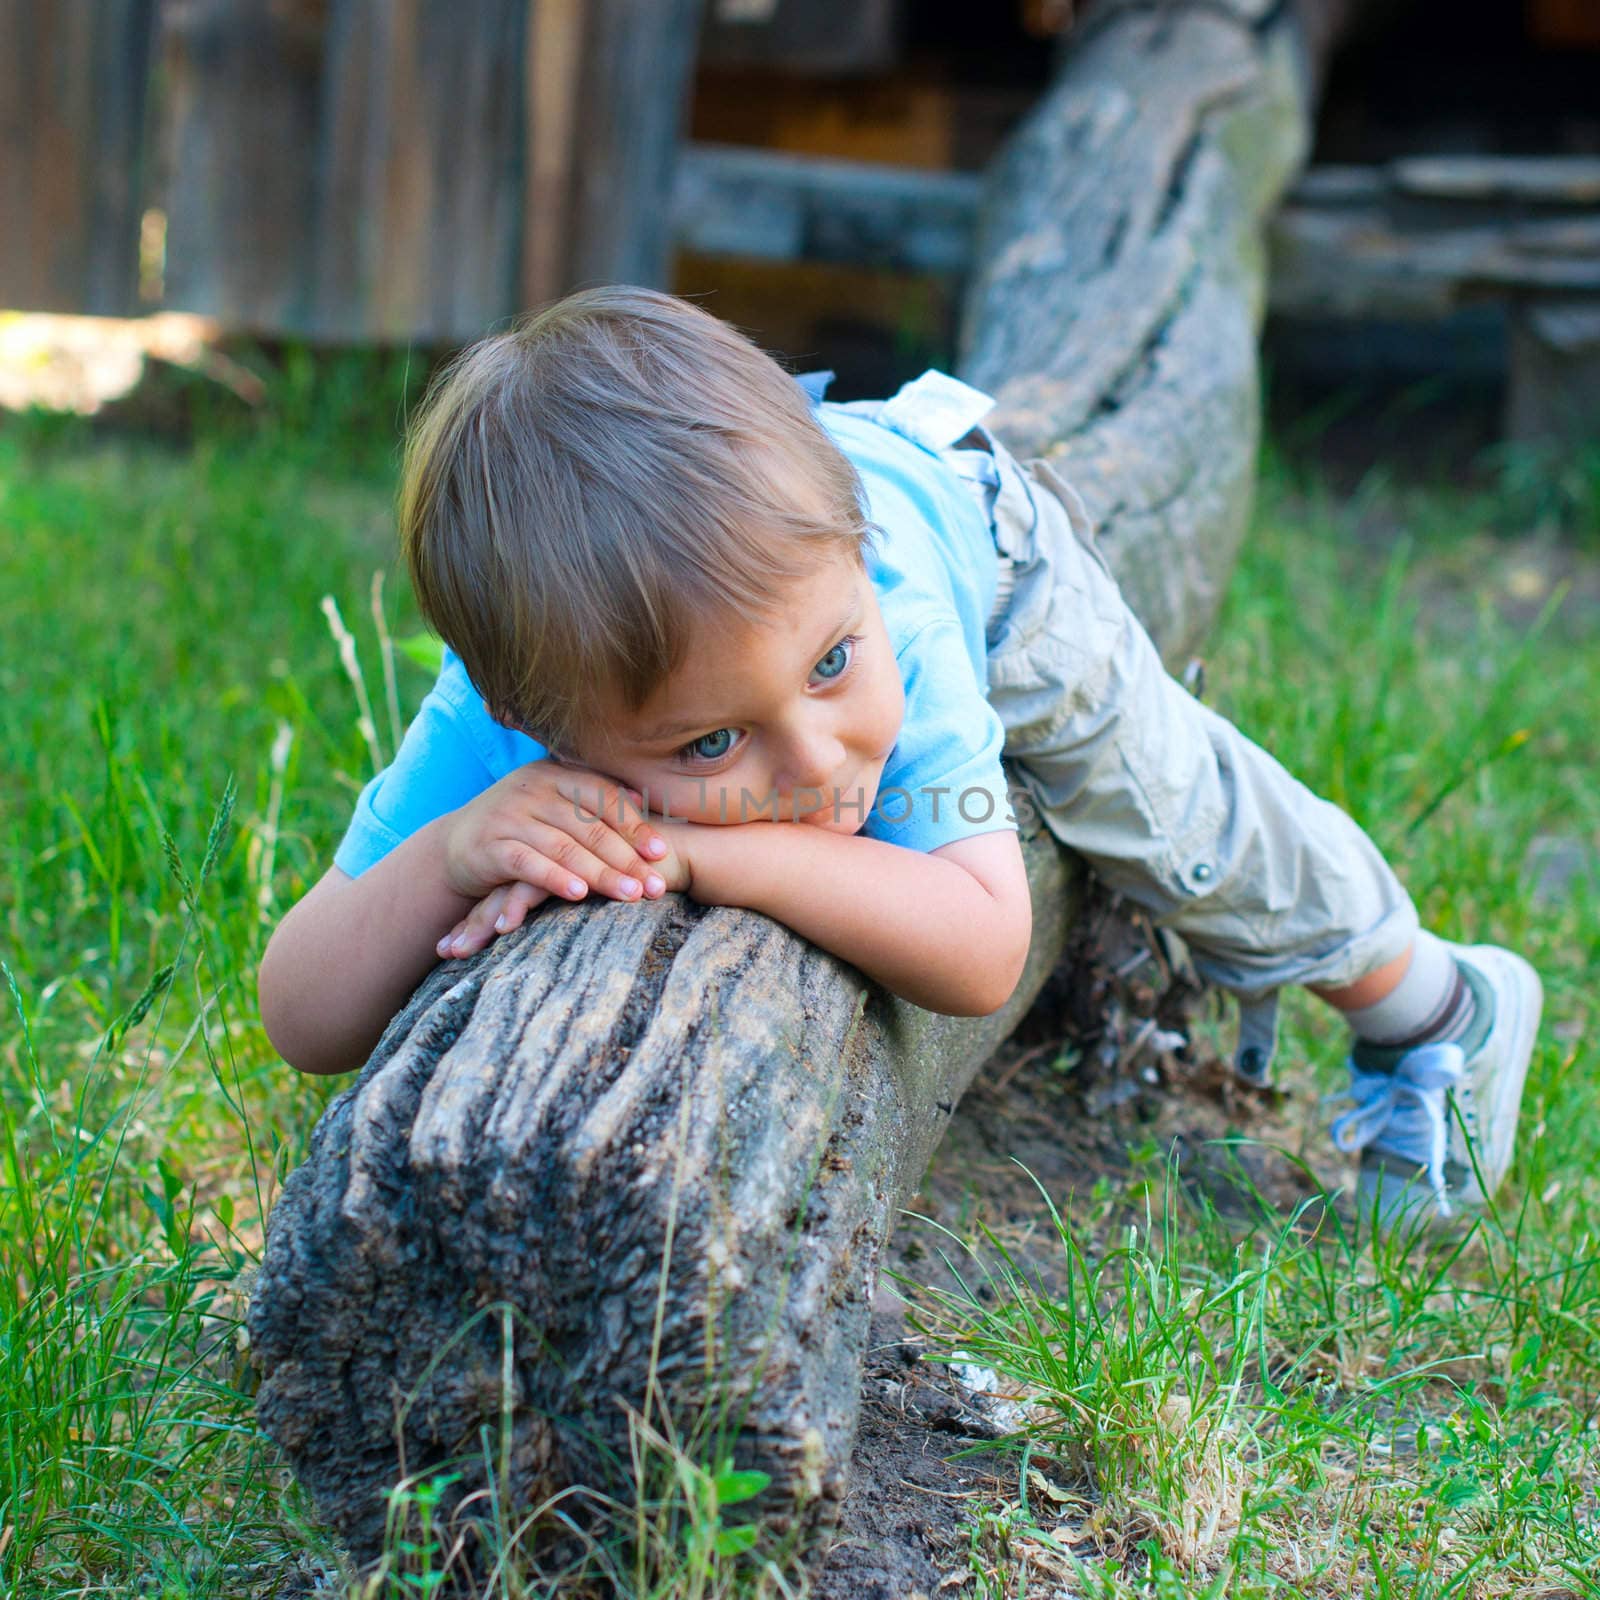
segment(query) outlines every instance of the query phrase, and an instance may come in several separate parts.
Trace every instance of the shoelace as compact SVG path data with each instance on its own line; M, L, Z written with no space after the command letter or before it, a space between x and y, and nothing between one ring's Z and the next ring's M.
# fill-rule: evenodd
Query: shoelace
M1441 1215L1450 1216L1444 1168L1448 1144L1447 1093L1457 1087L1464 1077L1465 1055L1458 1043L1440 1043L1416 1047L1403 1056L1392 1072L1365 1071L1352 1064L1349 1096L1356 1105L1333 1122L1329 1131L1337 1148L1348 1152L1367 1148L1389 1127L1397 1111L1408 1102L1415 1105L1425 1118L1429 1147L1425 1166ZM1412 1160L1417 1152L1406 1150L1393 1152Z

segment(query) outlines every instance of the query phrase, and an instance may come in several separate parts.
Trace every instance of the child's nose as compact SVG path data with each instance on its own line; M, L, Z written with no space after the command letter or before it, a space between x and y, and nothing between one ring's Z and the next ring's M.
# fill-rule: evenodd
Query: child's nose
M818 737L793 745L787 753L784 769L779 778L779 786L785 793L800 789L826 789L839 778L844 760L844 749L839 740L829 737Z

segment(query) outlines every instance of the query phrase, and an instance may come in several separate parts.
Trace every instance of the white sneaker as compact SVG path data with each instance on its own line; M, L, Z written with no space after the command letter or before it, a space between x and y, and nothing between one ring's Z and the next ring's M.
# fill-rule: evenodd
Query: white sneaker
M1350 1056L1352 1110L1335 1120L1330 1131L1337 1148L1363 1151L1357 1191L1363 1210L1375 1215L1386 1231L1456 1214L1461 1207L1479 1207L1495 1192L1510 1166L1523 1091L1542 1006L1542 988L1536 972L1524 959L1501 947L1449 945L1476 1004L1469 1032L1458 1042L1425 1044L1403 1052L1360 1043Z

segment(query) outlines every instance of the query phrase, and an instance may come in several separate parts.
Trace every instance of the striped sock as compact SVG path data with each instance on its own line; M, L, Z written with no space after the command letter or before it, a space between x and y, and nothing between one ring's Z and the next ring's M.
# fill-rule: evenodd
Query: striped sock
M1411 963L1395 990L1374 1005L1345 1013L1358 1042L1381 1046L1386 1050L1404 1051L1423 1044L1459 1040L1469 1031L1476 1013L1476 999L1446 943L1424 930L1418 934Z

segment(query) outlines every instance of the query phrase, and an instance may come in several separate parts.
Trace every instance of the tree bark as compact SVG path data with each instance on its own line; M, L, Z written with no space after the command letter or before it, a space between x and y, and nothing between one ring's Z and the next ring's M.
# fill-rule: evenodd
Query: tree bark
M894 999L765 917L684 902L551 908L468 963L438 968L391 1026L355 1085L331 1105L274 1212L250 1319L263 1425L359 1560L376 1556L384 1536L384 1490L402 1474L460 1462L457 1498L493 1480L519 1516L573 1482L629 1486L629 1412L672 1425L700 1457L766 1469L775 1480L757 1507L813 1533L832 1522L845 1487L874 1274L897 1209L913 1192L961 1093L1040 988L1064 946L1082 872L1043 832L1024 832L1036 927L1027 972L1007 1008L984 1020L943 1018ZM1261 220L1305 150L1310 104L1294 15L1196 6L1109 7L1073 41L1059 80L992 176L962 374L1002 399L998 430L1021 454L1051 454L1088 495L1130 599L1170 656L1190 647L1214 612L1243 529L1256 439L1255 332L1262 302Z
M1298 13L1250 3L1141 6L1113 1L1073 37L1065 69L991 172L979 235L979 261L964 310L962 375L1001 401L989 424L1019 453L1046 456L1084 495L1123 588L1171 665L1197 645L1215 615L1248 518L1258 439L1257 337L1265 293L1263 223L1309 150L1311 59Z

